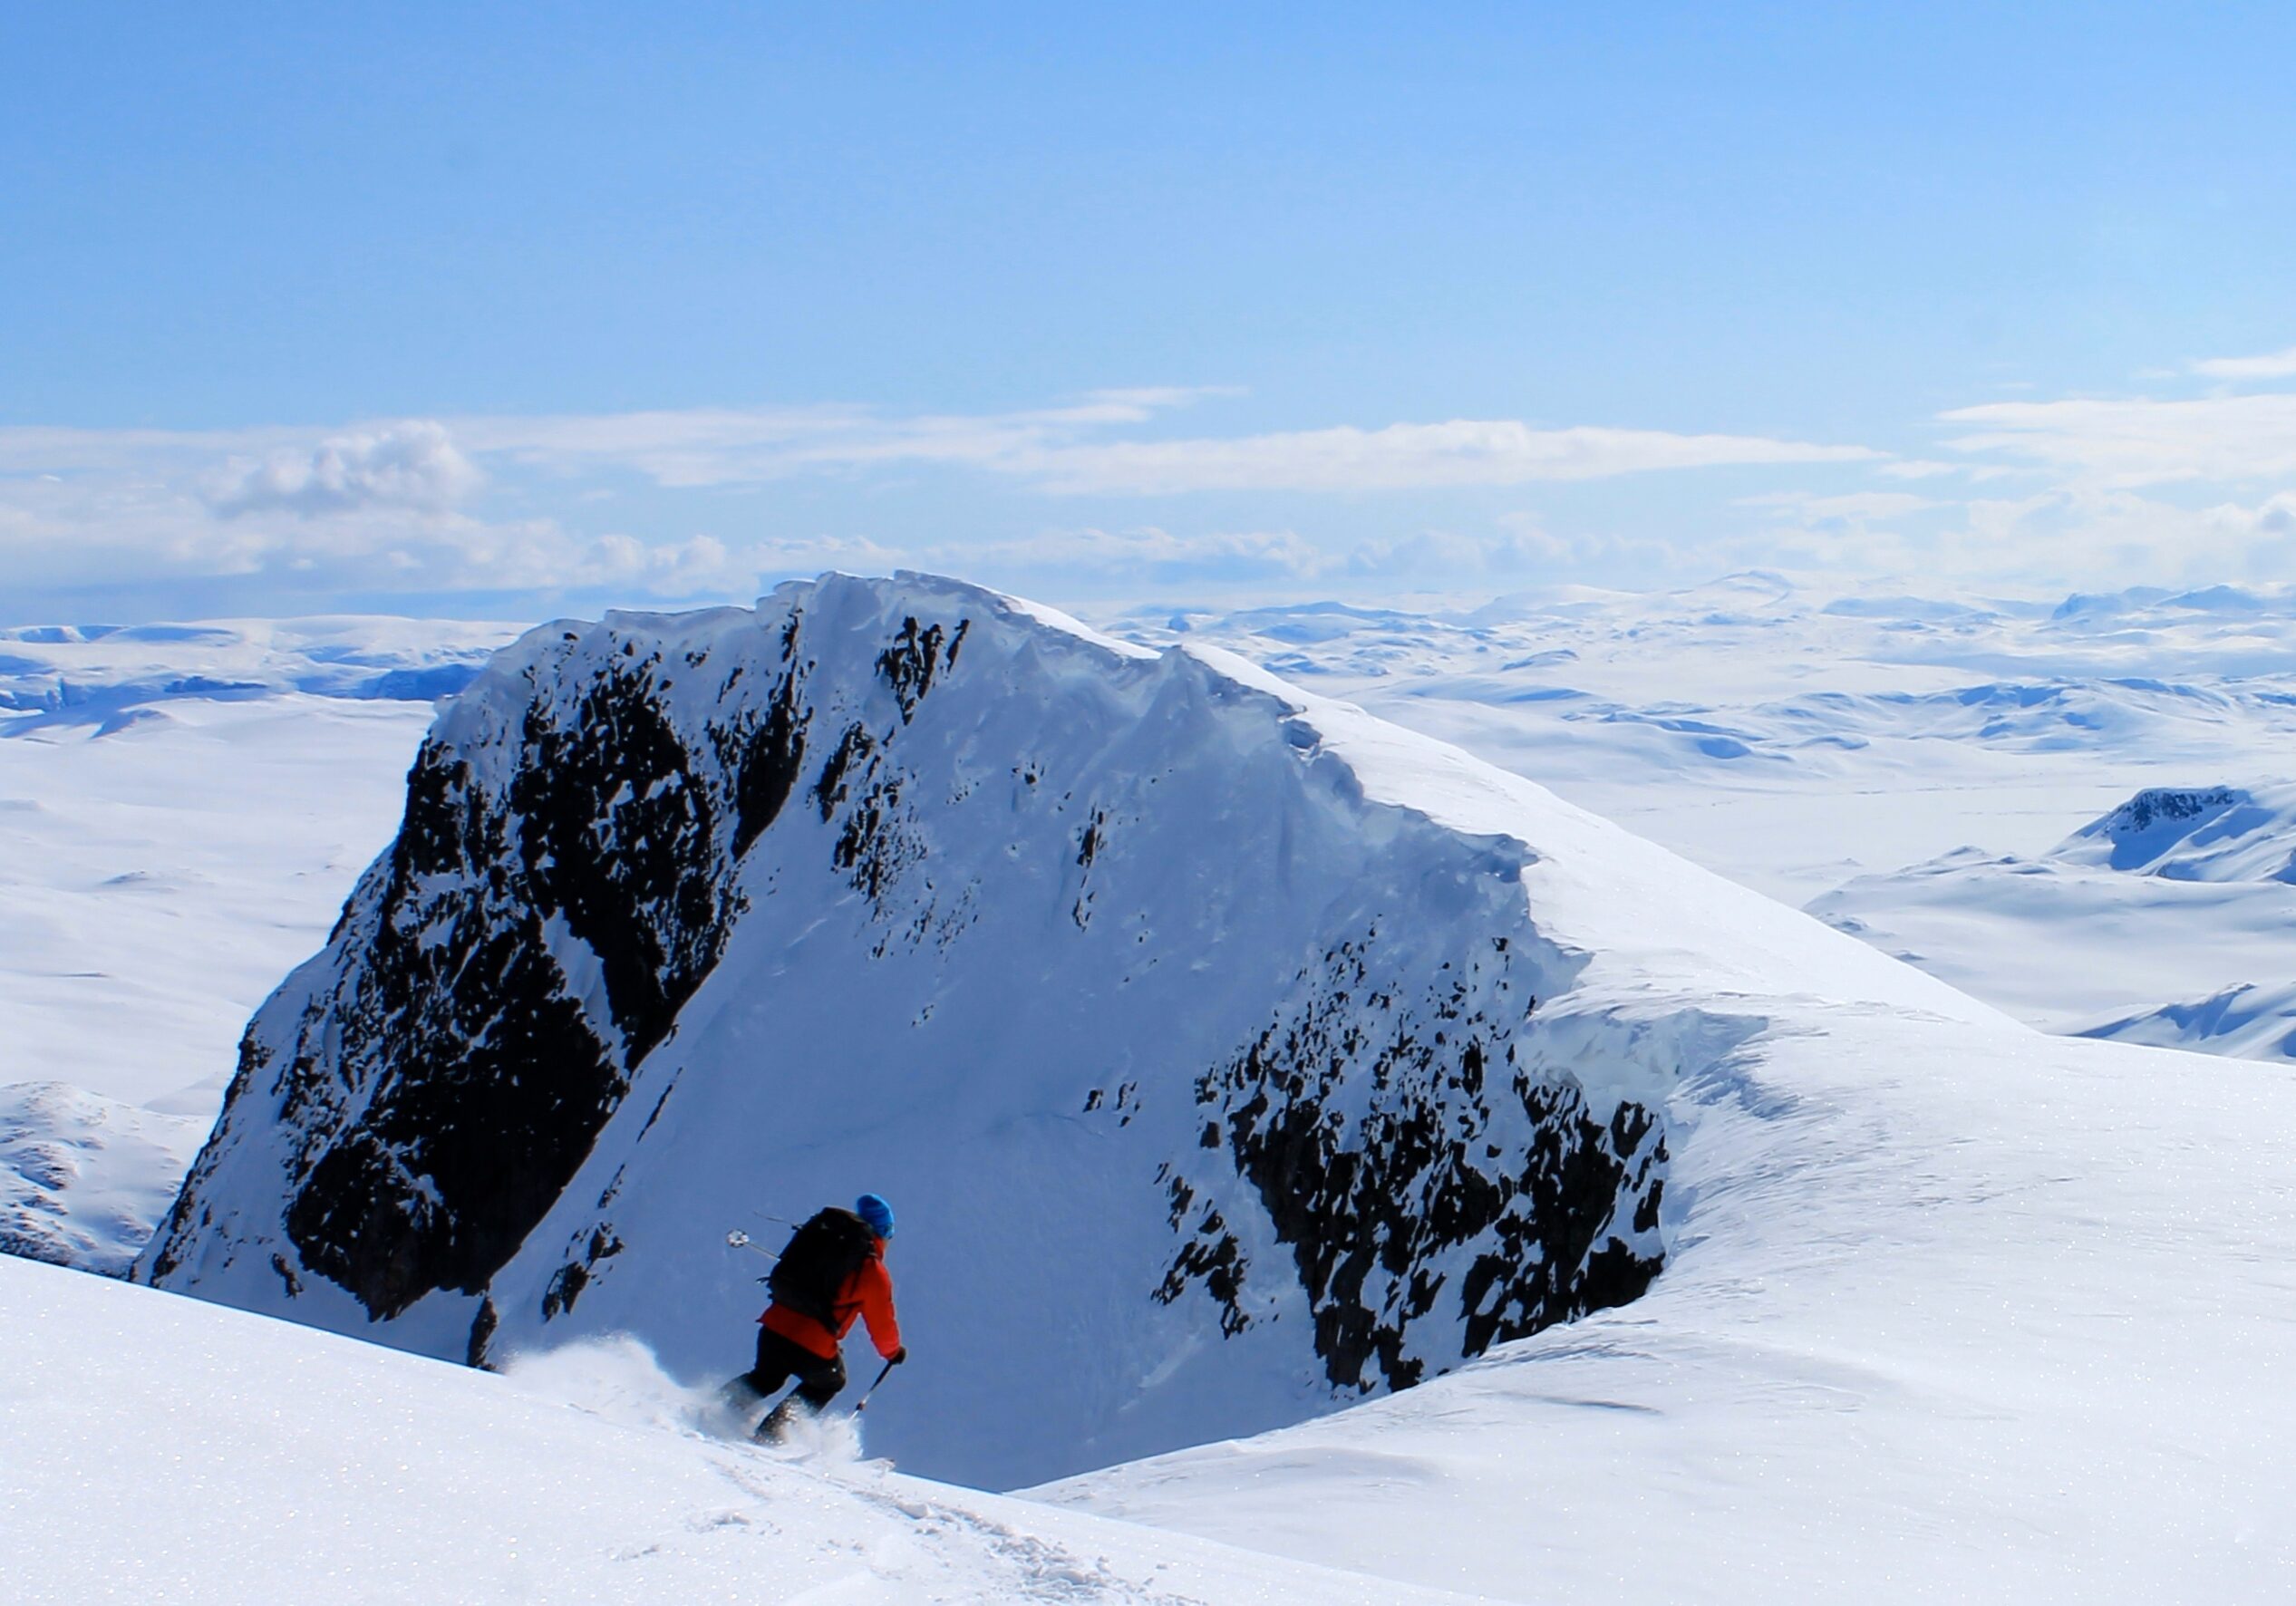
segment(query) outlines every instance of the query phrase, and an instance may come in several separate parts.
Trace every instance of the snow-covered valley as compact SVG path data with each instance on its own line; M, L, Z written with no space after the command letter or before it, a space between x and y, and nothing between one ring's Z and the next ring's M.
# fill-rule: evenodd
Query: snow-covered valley
M1845 601L1755 579L1671 599L1581 594L1446 616L1316 610L1101 618L1129 647L939 581L810 596L804 653L743 613L539 634L443 716L454 843L415 818L418 862L379 858L326 951L266 1008L229 1123L149 1269L207 1296L508 1373L499 1379L222 1309L0 1258L11 1382L0 1390L0 1512L44 1533L52 1598L548 1598L1412 1600L1411 1588L1496 1599L2274 1599L2296 1575L2284 1366L2296 1349L2296 1097L2275 1027L2223 1030L2285 993L2291 826L2279 759L2296 718L2296 605L2274 597L2077 599L2059 610ZM94 720L26 697L0 751L10 936L5 971L9 1084L0 1151L53 1257L116 1266L204 1131L247 1013L325 940L360 865L390 842L430 705L298 686L293 666L228 697L164 676ZM458 1182L358 1186L357 1234L295 1189L367 1134L415 1175L437 1156L385 1114L409 1042L354 1043L396 927L425 952L456 953L457 892L543 866L561 876L539 939L618 1083L592 1143L490 1268L419 1225L426 1211L485 1214ZM868 1454L992 1487L1059 1478L1021 1501L918 1482L828 1447L795 1460L695 1437L686 1393L739 1368L759 1291L723 1229L870 1185L901 1194L897 1277L917 1359L870 1413ZM613 818L688 783L517 801L523 750L578 779L580 732L628 716L582 698L643 657L684 751L790 753L776 707L810 731L766 824L736 762L703 808ZM683 820L705 889L668 888L643 985L568 870L586 839L637 860ZM167 1487L135 1556L104 1553L81 1515L119 1481ZM410 627L390 672L454 673L502 634ZM493 870L475 847L519 837L518 818L575 819L548 846ZM2049 1036L2117 1021L2131 1041L2200 1039L2257 1061ZM1658 1278L1586 1297L1607 1244ZM133 870L172 880L163 916L106 885ZM307 1553L278 1542L289 1508L334 1538ZM241 1548L218 1553L205 1512L247 1513ZM109 972L94 1002L39 969ZM429 1260L351 1248L381 1229ZM1562 1274L1495 1282L1492 1260Z
M247 1014L278 980L323 940L354 876L396 828L407 762L433 713L429 698L462 683L512 629L377 618L102 629L23 627L0 633L0 1241L13 1252L123 1272L214 1121Z
M2146 789L2046 852L2027 856L1965 848L1890 875L1860 877L1809 904L1810 912L2049 1030L2284 1060L2296 1057L2290 979L2296 936L2296 894L2289 868L2296 846L2296 788L2279 787ZM2172 1001L2149 1009L2131 1002L2156 998Z

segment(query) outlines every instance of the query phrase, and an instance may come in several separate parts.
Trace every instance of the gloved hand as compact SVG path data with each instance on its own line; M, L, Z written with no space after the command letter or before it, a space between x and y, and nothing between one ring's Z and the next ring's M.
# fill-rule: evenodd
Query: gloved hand
M905 1345L897 1349L888 1359L890 1363L896 1366L905 1363L908 1357L908 1352Z

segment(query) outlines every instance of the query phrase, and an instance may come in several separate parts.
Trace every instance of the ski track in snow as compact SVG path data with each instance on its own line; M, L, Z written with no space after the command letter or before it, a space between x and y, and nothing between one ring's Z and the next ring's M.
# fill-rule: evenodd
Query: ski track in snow
M640 1340L622 1335L567 1343L556 1349L509 1358L501 1372L510 1386L625 1427L684 1435L712 1445L732 1441L749 1452L741 1457L712 1456L716 1470L748 1500L768 1505L777 1497L777 1475L783 1467L830 1481L867 1504L910 1524L918 1542L976 1562L1007 1577L1015 1598L1051 1601L1138 1601L1144 1606L1177 1606L1191 1598L1145 1590L1118 1576L1104 1558L1090 1558L974 1512L916 1492L918 1485L889 1479L891 1463L865 1459L861 1417L838 1408L819 1418L798 1417L784 1446L750 1446L746 1422L729 1425L712 1387L683 1387L671 1378Z

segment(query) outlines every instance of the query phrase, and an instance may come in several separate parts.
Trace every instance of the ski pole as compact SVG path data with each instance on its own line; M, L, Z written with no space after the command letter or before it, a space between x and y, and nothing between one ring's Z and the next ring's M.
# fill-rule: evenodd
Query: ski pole
M880 1372L855 1406L853 1414L857 1417L864 1411L870 1398L887 1378L897 1363L888 1359Z

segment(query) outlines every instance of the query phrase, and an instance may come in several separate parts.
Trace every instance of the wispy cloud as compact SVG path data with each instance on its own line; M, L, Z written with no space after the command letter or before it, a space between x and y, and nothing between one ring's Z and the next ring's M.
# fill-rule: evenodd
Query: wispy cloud
M1882 455L1864 447L1823 445L1752 437L1584 427L1548 430L1505 420L1391 425L1373 430L1347 427L1248 436L1077 445L1049 454L1022 470L1039 477L1043 489L1059 493L1166 494L1206 490L1366 491L1517 485L1729 465L1862 461Z
M1116 529L1095 527L1041 531L1021 538L923 547L908 556L909 567L966 568L1002 579L1038 576L1091 589L1194 583L1225 585L1310 578L1331 567L1330 556L1291 530L1242 530L1177 534L1154 525Z
M637 473L664 487L689 488L765 483L809 475L836 475L907 468L955 468L1026 478L1042 476L1043 465L1076 442L1100 432L1140 424L1209 396L1231 393L1218 387L1145 387L1092 392L1065 406L998 413L893 415L849 403L762 409L694 409L614 414L468 418L452 421L455 436L473 452L567 475L613 469Z
M218 512L286 511L309 517L373 507L447 508L475 489L489 460L568 477L622 470L671 488L726 486L917 467L973 469L1052 495L1163 495L1216 490L1368 491L1513 486L1736 465L1790 465L1877 461L1887 456L1865 446L1590 426L1546 429L1511 420L1471 420L1158 440L1124 435L1213 392L1167 388L1094 392L1069 406L993 414L894 416L848 404L758 410L704 409L606 414L386 421L334 431L108 431L0 428L0 469L170 473L200 463L203 495Z
M2192 372L2209 377L2228 380L2262 380L2296 377L2296 345L2276 353L2252 356L2200 360L2190 364Z
M1940 416L1948 423L1972 426L1972 431L1948 442L1957 450L2010 456L2081 476L2108 486L2132 487L2180 480L2254 481L2296 476L2296 393L2277 392L2175 401L2139 399L1991 403L1951 411Z
M1452 530L1429 529L1370 539L1353 547L1342 559L1343 571L1351 576L1391 581L1419 588L1439 588L1486 580L1502 581L1570 560L1574 555L1572 547L1529 520L1510 520L1510 527L1487 535Z
M1955 476L1973 482L1998 479L2020 471L2009 466L1974 461L1944 461L1928 459L1896 458L1875 463L1872 471L1881 478L1898 480L1924 480Z
M1818 494L1797 491L1768 493L1739 499L1742 506L1774 508L1800 521L1814 524L1827 522L1859 523L1892 520L1948 505L1939 499L1904 492L1877 490L1836 494Z
M1728 465L1864 461L1884 455L1866 448L1739 436L1587 427L1537 429L1518 421L1468 421L1167 440L1106 439L1112 427L1140 424L1206 392L1179 390L1101 392L1071 407L1000 414L890 417L853 406L762 411L698 411L559 418L461 420L454 431L472 450L566 471L609 466L635 470L668 486L723 485L907 465L965 468L1010 478L1052 495L1167 495L1211 490L1369 491L1514 485Z
M326 427L182 431L0 428L0 571L10 596L136 580L230 582L271 597L510 595L724 600L820 568L940 568L1051 595L1148 595L1165 589L1439 589L1562 574L1615 585L1692 579L1722 567L1810 562L1841 570L2131 582L2296 569L2296 392L2268 388L2186 400L2001 400L1940 414L1952 440L1926 457L1895 457L1859 444L1486 419L1217 434L1206 389L1153 387L1091 392L1044 409L901 414L857 405L379 421ZM1639 528L1576 498L1511 497L1516 515L1439 492L1661 477L1724 467L1777 469L1759 495L1739 481L1707 520ZM803 480L803 493L738 501L684 493ZM2279 357L2221 360L2212 378L2272 377ZM945 501L956 536L914 523ZM1154 508L1094 507L1087 498L1158 498ZM1545 527L1561 508L1576 508L1568 528Z

